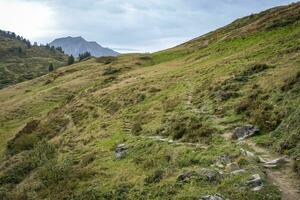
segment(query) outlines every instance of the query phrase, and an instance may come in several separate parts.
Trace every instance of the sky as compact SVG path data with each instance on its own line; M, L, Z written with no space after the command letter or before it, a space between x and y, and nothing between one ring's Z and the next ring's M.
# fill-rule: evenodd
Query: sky
M0 29L15 32L31 41L45 44L50 42L56 38L70 36L81 36L89 41L96 41L102 46L111 48L120 52L153 52L172 47L228 24L238 18L252 14L276 6L288 4L297 1L289 0L0 0Z

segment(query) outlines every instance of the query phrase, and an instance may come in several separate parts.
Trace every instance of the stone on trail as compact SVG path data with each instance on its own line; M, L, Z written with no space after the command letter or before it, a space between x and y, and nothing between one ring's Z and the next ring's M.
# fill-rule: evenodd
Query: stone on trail
M115 155L116 159L120 159L124 157L127 153L128 149L128 146L125 144L120 144L116 147L115 151Z
M259 161L262 163L264 163L264 165L263 166L267 168L274 168L278 166L278 165L282 165L287 162L289 162L288 158L285 156L283 156L283 157L272 160L269 161L261 157L259 157Z
M256 157L255 154L242 148L240 149L241 155L242 155L246 157L255 158Z
M263 185L263 182L259 174L254 174L254 176L253 174L247 182L248 186L250 186L250 188L254 191L260 191L258 190L262 189Z
M235 128L233 134L233 138L238 140L242 140L246 138L251 136L260 131L261 130L257 127L252 125L243 125L245 126Z

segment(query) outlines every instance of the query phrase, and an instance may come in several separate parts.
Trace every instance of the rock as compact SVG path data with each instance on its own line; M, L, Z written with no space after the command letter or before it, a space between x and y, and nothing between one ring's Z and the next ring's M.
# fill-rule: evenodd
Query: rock
M195 172L193 171L189 171L191 172L186 172L182 174L179 175L177 179L177 180L182 182L186 181L194 175L195 175Z
M221 155L223 156L219 156L216 161L215 163L215 167L216 166L219 168L224 168L227 164L231 162L231 160L229 156L227 155Z
M124 157L127 153L128 149L128 146L125 144L120 144L116 147L115 151L115 155L116 159L120 159Z
M252 125L244 125L246 126L239 127L234 129L233 136L234 139L242 140L253 135L254 134L260 131L261 130L257 127Z
M264 163L264 165L263 166L267 168L274 168L278 166L278 165L282 165L287 162L289 162L288 158L285 156L283 156L283 157L268 161L261 157L259 157L259 161L262 163Z
M256 157L255 154L249 151L245 150L242 148L240 149L241 155L242 155L246 157L256 158L254 157Z
M210 182L215 181L220 177L220 173L218 171L210 169L201 169L199 174L205 178L206 180Z
M263 186L263 182L259 174L254 174L254 176L253 174L247 182L248 186L250 186L250 187L253 191L257 191L261 189Z
M230 173L234 175L235 175L246 172L246 170L244 169L237 169L239 170L235 170Z
M236 163L230 163L226 165L225 171L230 172L232 172L240 169L238 164Z
M199 200L225 200L225 199L222 195L218 194L213 194L215 195L207 195L200 198Z

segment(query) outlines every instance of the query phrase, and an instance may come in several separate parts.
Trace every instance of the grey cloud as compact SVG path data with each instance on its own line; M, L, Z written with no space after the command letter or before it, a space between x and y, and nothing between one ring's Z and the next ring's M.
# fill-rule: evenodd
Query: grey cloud
M190 0L125 0L75 0L71 1L63 0L47 0L43 2L54 9L58 22L57 31L62 34L58 36L68 35L77 36L81 35L88 40L94 40L104 46L114 47L122 49L139 49L139 51L152 51L171 46L213 30L230 22L237 18L269 8L274 6L291 3L291 0ZM44 40L50 40L57 36L46 36Z

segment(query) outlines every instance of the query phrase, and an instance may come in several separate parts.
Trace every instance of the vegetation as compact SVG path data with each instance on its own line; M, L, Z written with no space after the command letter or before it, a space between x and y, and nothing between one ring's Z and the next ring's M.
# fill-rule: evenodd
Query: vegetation
M54 64L50 63L48 69L49 72L52 72L54 69L53 65Z
M45 74L48 73L48 69L49 63L53 63L54 67L59 67L64 66L66 61L66 57L63 53L61 48L53 48L49 46L37 45L38 44L31 45L30 41L12 32L2 31L0 29L0 89L23 81L30 80Z
M73 56L74 55L70 55L68 58L68 65L70 65L74 64L75 60Z
M81 54L79 54L78 58L79 56L79 61L81 61L85 59L90 57L91 55L91 53L89 52L85 52Z
M204 195L220 193L227 199L237 199L250 200L255 199L280 200L282 192L266 175L267 171L256 159L241 153L241 149L254 151L253 147L244 142L239 142L229 139L226 135L237 127L247 124L252 124L259 127L261 131L248 140L254 142L270 152L287 155L292 158L294 172L286 171L292 181L299 174L300 136L300 120L299 44L300 25L298 21L300 4L296 3L240 19L227 26L174 48L152 54L126 54L113 58L109 57L84 59L70 66L60 68L44 76L0 90L0 197L4 199L178 199L198 199ZM260 174L264 186L258 191L252 191L247 181L254 174ZM246 171L239 173L231 173L229 164L234 164ZM116 153L123 154L119 158Z

